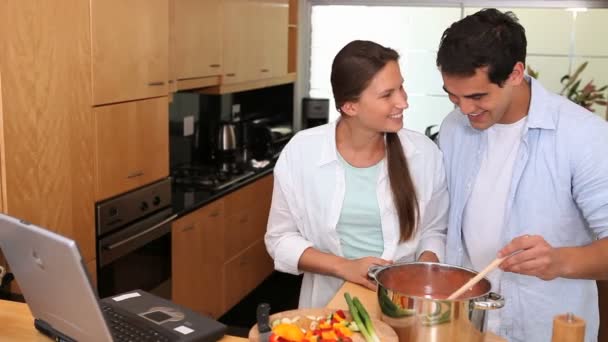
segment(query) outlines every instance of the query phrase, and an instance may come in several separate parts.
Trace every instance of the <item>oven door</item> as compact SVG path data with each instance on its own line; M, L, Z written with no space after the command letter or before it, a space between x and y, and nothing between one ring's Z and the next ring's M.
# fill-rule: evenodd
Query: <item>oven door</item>
M101 298L133 290L140 289L155 294L164 298L171 299L171 221L175 219L177 215L172 215L172 209L168 208L99 239L97 244L98 252L98 290Z

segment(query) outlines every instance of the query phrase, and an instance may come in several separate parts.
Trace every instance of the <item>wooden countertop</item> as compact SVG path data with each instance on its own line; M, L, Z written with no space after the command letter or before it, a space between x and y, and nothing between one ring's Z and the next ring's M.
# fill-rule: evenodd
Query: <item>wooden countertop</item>
M357 296L368 311L371 317L380 317L380 309L376 297L375 292L369 290L361 286L346 282L344 285L328 304L327 307L348 310L348 306L344 298L344 293L349 292L353 297ZM506 340L491 333L486 333L484 341L487 342L506 342Z
M36 341L47 342L51 340L40 333L34 328L32 315L27 305L22 303L0 300L0 341ZM357 296L368 310L371 316L379 317L379 309L374 292L355 284L350 283L346 283L328 304L327 307L339 309L348 309L344 297L344 293L348 292L353 296ZM486 333L485 342L505 342L505 340L491 333ZM222 342L243 342L248 339L232 336L226 336L219 341Z

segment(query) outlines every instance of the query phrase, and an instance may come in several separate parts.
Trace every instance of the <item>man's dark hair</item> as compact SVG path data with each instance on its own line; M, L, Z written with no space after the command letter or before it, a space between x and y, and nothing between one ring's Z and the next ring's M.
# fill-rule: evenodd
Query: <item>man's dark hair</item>
M525 63L527 41L525 34L525 30L513 12L502 13L496 9L484 9L454 23L443 32L437 56L437 65L443 74L468 77L474 75L477 68L488 66L488 76L491 82L501 86L511 73L515 64L519 62Z

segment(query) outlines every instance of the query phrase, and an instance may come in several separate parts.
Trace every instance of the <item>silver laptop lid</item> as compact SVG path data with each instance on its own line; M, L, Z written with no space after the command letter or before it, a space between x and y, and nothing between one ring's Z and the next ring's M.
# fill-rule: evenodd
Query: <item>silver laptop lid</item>
M113 341L99 306L98 298L91 285L77 245L73 240L0 213L0 247L34 317L43 321L54 329L67 336L78 341Z

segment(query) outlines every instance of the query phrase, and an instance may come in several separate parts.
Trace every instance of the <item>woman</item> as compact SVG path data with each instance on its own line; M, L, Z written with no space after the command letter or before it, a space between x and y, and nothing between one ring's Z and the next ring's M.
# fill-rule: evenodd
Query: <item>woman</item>
M284 148L274 170L274 189L265 242L277 270L294 274L305 273L300 294L299 307L322 307L333 297L345 280L375 289L375 285L367 277L368 268L373 265L386 265L394 261L439 261L443 259L447 221L448 197L441 155L435 144L422 134L403 129L403 112L408 106L396 51L369 41L353 41L345 46L336 56L332 64L331 81L337 109L341 114L339 121L299 132Z

